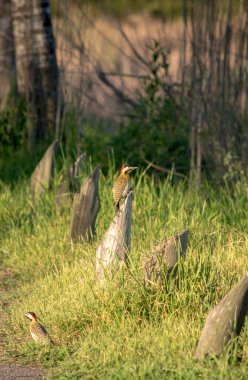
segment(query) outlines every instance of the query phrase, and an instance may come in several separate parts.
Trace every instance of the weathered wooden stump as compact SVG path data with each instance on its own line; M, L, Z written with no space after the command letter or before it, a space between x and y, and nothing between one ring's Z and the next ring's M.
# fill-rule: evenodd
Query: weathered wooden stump
M98 191L98 185L99 179L100 167L98 164L91 174L84 182L81 187L80 193L74 195L74 200L72 214L71 224L70 228L69 241L73 241L75 243L81 240L90 240L94 237L95 231L95 224L98 213L100 209L100 201Z
M153 255L151 257L146 263L144 267L144 283L147 287L150 284L155 283L162 284L167 277L173 272L175 271L177 265L180 258L185 259L188 242L189 229L185 229L180 235L176 235L167 241L162 243L155 247Z
M55 202L57 207L61 210L59 211L62 212L64 206L69 204L72 198L72 195L80 191L80 188L79 175L83 168L85 162L86 156L86 154L81 154L74 163L70 165L68 173L64 174L63 178L61 182L58 186L56 190Z
M246 273L234 288L222 299L220 303L211 310L208 316L196 349L195 358L203 360L206 355L217 356L224 352L224 350L233 337L239 335L243 326L248 310L248 273Z
M127 261L128 255L130 251L131 239L131 221L132 207L133 193L134 192L130 191L125 200L118 211L108 229L96 252L96 273L100 283L104 284L106 276L112 275L119 270L120 267Z
M55 157L58 146L58 142L54 141L49 147L44 155L36 167L31 177L31 190L33 194L34 198L36 198L40 196L45 190L50 189L54 173L54 165Z

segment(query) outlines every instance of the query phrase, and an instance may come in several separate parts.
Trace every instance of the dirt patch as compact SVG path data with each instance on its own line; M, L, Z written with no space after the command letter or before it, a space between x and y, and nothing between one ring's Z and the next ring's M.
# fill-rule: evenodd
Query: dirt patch
M44 379L45 371L39 370L35 368L25 367L20 366L16 364L0 363L0 380L10 380L19 379L26 380L24 379L33 380L39 380Z

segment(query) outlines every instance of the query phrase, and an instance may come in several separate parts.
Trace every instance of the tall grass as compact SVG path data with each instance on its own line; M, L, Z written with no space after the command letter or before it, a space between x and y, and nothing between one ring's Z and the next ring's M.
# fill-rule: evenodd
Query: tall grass
M144 172L138 172L133 179L135 187L132 221L132 243L129 268L124 270L118 288L115 281L104 291L97 286L95 279L95 251L114 214L111 190L114 172L113 167L107 176L101 174L100 183L101 210L97 220L97 238L93 243L68 246L67 241L71 207L69 206L61 216L54 206L54 193L46 194L37 205L33 205L27 181L20 182L12 189L2 183L0 187L0 268L9 268L13 274L11 288L7 294L6 319L0 333L5 335L5 356L17 359L23 363L35 363L51 369L48 374L55 379L236 379L245 379L248 371L248 323L239 338L238 353L241 360L231 359L227 357L200 363L193 360L195 348L208 311L222 298L248 269L248 258L247 217L248 213L247 200L244 188L240 185L230 190L226 188L216 191L207 184L198 192L188 189L186 184L182 182L175 185L169 177L163 181L155 181ZM189 248L177 289L171 283L164 289L156 287L145 289L142 280L144 260L154 244L181 231L186 227L190 230ZM54 348L39 347L32 342L23 313L30 310L36 312L57 344Z

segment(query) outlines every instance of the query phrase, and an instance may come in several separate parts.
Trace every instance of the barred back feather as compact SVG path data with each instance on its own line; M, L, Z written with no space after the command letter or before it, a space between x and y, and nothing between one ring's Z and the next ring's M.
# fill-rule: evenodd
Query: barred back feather
M119 203L121 199L126 197L130 190L130 178L128 174L127 173L123 173L119 175L115 182L113 190L114 199L114 203L116 208L119 209Z
M46 343L54 344L51 338L46 330L44 326L37 321L32 321L30 324L30 332L33 339L37 342L45 344Z

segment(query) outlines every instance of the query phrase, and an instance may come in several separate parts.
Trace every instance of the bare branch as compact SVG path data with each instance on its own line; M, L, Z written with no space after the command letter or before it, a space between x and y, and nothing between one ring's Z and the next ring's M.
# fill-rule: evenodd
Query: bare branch
M149 166L154 168L155 169L164 173L166 173L174 175L182 178L187 179L187 176L184 175L180 173L176 172L173 170L168 169L155 164L145 159L144 162L148 164Z
M147 67L150 68L149 64L140 54L134 46L133 44L128 37L124 31L121 25L121 23L119 27L120 29L121 35L123 36L125 40L128 44L134 54L139 61Z
M136 108L139 104L137 101L129 97L125 94L118 88L109 80L104 72L99 68L97 68L96 71L98 78L107 86L111 89L117 98L123 102L128 104L132 106L134 108Z

